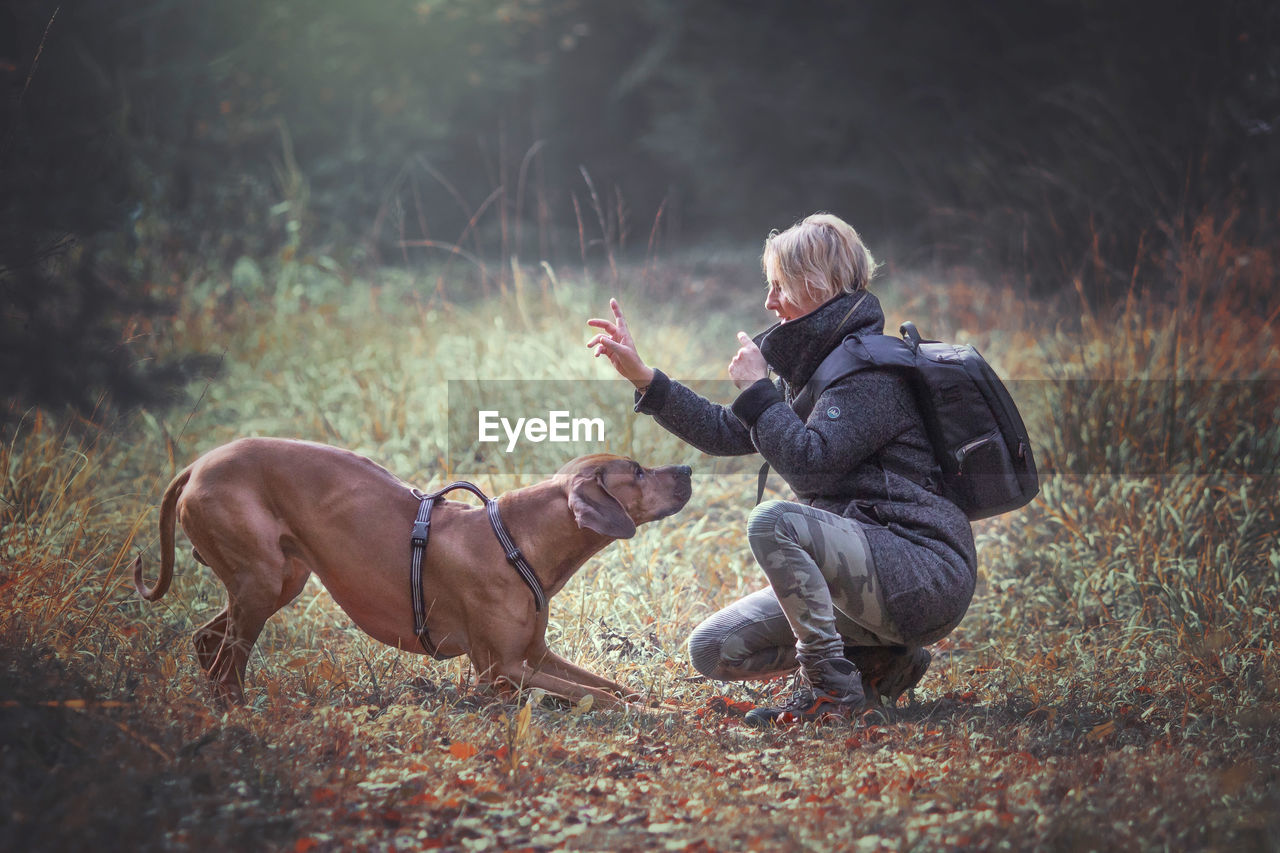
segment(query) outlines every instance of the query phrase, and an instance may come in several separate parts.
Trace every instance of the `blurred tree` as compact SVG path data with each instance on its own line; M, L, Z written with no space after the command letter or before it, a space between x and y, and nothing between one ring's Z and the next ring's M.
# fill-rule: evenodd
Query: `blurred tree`
M597 90L635 105L637 147L674 183L686 188L693 227L750 236L819 208L836 209L876 233L890 233L947 258L1018 270L1039 290L1059 286L1083 263L1113 265L1117 275L1105 283L1122 289L1140 239L1150 247L1202 212L1238 206L1262 212L1252 221L1274 233L1277 138L1280 126L1280 5L1259 0L1214 4L1059 0L1030 4L1005 0L981 4L812 2L800 4L719 0L676 5L651 0L622 7L595 3L592 12L614 22L596 33L620 32L617 53L638 58L604 85L588 83L586 103L572 103L568 117L609 114Z
M208 83L215 94L197 120L198 143L211 159L236 151L245 172L261 174L262 163L276 162L275 189L289 213L319 241L349 241L365 236L411 172L429 186L419 186L417 201L436 208L436 225L446 234L457 235L472 211L457 211L449 189L428 176L428 170L444 178L475 206L498 184L498 152L485 149L480 141L494 136L503 120L513 114L511 99L522 98L535 71L530 33L545 23L547 3L493 0L382 0L375 4L352 4L335 0L275 0L256 9L220 8L218 16L234 34L225 53L210 64ZM305 181L308 209L301 210L293 188Z
M9 8L0 24L10 41L0 47L0 64L7 86L5 124L0 130L0 425L18 420L30 406L59 410L68 407L82 416L163 400L204 361L193 358L160 364L145 358L146 348L133 340L164 307L152 288L129 265L121 244L128 242L137 200L131 189L130 159L118 130L121 109L94 58L81 50L87 36L107 24L99 13L80 7L57 11L54 3L35 2Z
M815 209L834 209L858 224L875 245L892 235L900 259L908 249L1024 273L1030 288L1059 287L1086 261L1114 269L1118 287L1141 239L1149 251L1205 209L1239 207L1241 225L1274 235L1280 113L1280 5L1260 0L1195 3L994 0L985 4L746 0L381 0L371 5L332 0L100 0L63 7L29 88L26 83L52 0L19 0L0 24L0 73L9 91L3 167L3 260L9 295L16 277L53 274L30 260L68 241L83 247L75 259L102 274L108 254L122 271L109 290L167 295L195 264L229 265L241 256L326 252L345 264L416 259L399 246L403 238L468 239L479 252L513 249L508 225L526 219L577 230L571 194L586 200L580 166L592 174L618 241L626 221L643 233L662 204L690 242L719 234L751 242Z

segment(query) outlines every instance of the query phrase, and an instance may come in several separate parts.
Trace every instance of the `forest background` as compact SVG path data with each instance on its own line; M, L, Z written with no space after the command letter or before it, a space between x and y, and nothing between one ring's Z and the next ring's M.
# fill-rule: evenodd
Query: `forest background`
M1277 250L1280 234L1280 8L1269 2L783 2L546 0L10 2L0 9L0 470L1 838L40 849L100 838L164 847L249 839L297 849L412 839L421 847L839 846L1258 847L1277 845L1277 656ZM494 700L469 691L467 672L373 647L314 586L277 621L251 666L251 711L212 710L185 639L221 602L206 569L180 560L172 607L143 610L122 570L137 548L154 550L154 508L166 479L201 452L244 433L292 435L351 446L424 486L458 469L447 442L445 380L607 378L577 347L612 294L634 309L655 362L692 378L720 378L736 328L762 328L759 248L765 233L823 209L852 221L884 264L878 288L892 321L977 344L1013 381L1047 475L1042 497L1024 512L977 525L983 573L969 620L939 648L919 704L839 730L754 734L738 726L744 694L696 679L680 645L700 617L760 583L740 540L752 478L732 467L698 480L692 506L666 529L608 551L566 591L558 640L591 666L637 682L690 710L665 720ZM497 491L528 481L528 471L492 469L483 484ZM654 463L688 451L650 437Z

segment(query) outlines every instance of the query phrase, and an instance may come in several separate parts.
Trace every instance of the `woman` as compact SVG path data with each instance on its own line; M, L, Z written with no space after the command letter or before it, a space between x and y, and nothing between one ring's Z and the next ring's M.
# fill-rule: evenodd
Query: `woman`
M765 306L779 321L753 340L741 331L728 372L740 394L729 407L713 403L644 363L616 300L610 300L615 320L588 320L601 331L587 344L637 387L636 409L700 450L717 456L759 452L795 492L795 502L772 500L756 506L748 521L746 538L770 585L712 615L694 630L689 642L693 665L708 677L726 680L766 679L800 667L796 694L781 706L756 708L747 719L756 725L850 715L885 695L892 702L922 679L931 659L924 647L951 632L966 610L974 589L976 557L971 528L963 512L938 493L939 471L907 380L898 373L865 369L829 386L803 421L789 405L818 365L849 334L883 333L884 317L877 299L866 290L875 263L854 229L838 217L819 213L766 240L761 263L769 286ZM776 385L767 376L771 368L780 378Z

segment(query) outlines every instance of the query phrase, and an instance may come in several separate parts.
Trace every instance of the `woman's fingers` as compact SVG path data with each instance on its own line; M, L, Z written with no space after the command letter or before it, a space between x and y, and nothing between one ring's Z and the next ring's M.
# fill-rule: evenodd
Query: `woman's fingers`
M587 325L592 327L601 329L616 341L630 346L634 346L627 324L616 298L611 298L610 307L614 315L614 321L597 318L588 319Z
M740 347L739 352L744 353L759 352L759 348L747 333L743 331L738 331L737 336Z
M587 348L606 346L612 350L619 348L623 345L609 336L601 334L594 337L587 344Z
M600 336L588 345L593 350L593 354L596 358L604 354L617 367L630 352L617 342L605 336Z
M621 339L630 340L630 334L628 325L616 298L611 298L610 305L615 317L617 330Z
M616 341L605 335L598 335L588 343L588 347L593 349L593 354L596 358L604 354L628 379L630 374L636 372L628 368L640 367L640 362L633 348L624 343Z
M763 356L754 341L744 332L740 331L737 335L740 348L729 363L728 372L736 387L741 389L761 378L766 378L768 374L768 368Z
M635 344L627 328L625 319L616 299L610 299L610 307L614 315L614 322L596 317L587 321L588 326L602 330L587 342L587 347L592 350L595 357L606 356L620 375L632 382L638 388L644 389L653 381L654 371L645 364L638 354Z

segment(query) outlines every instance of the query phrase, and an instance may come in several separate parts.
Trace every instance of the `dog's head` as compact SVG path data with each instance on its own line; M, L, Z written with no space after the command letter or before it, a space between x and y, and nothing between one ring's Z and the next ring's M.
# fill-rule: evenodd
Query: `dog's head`
M666 466L647 469L631 459L610 454L594 454L573 459L556 474L566 480L569 506L579 526L613 538L630 538L635 535L637 525L669 516L682 509L691 496L691 469L687 466Z

